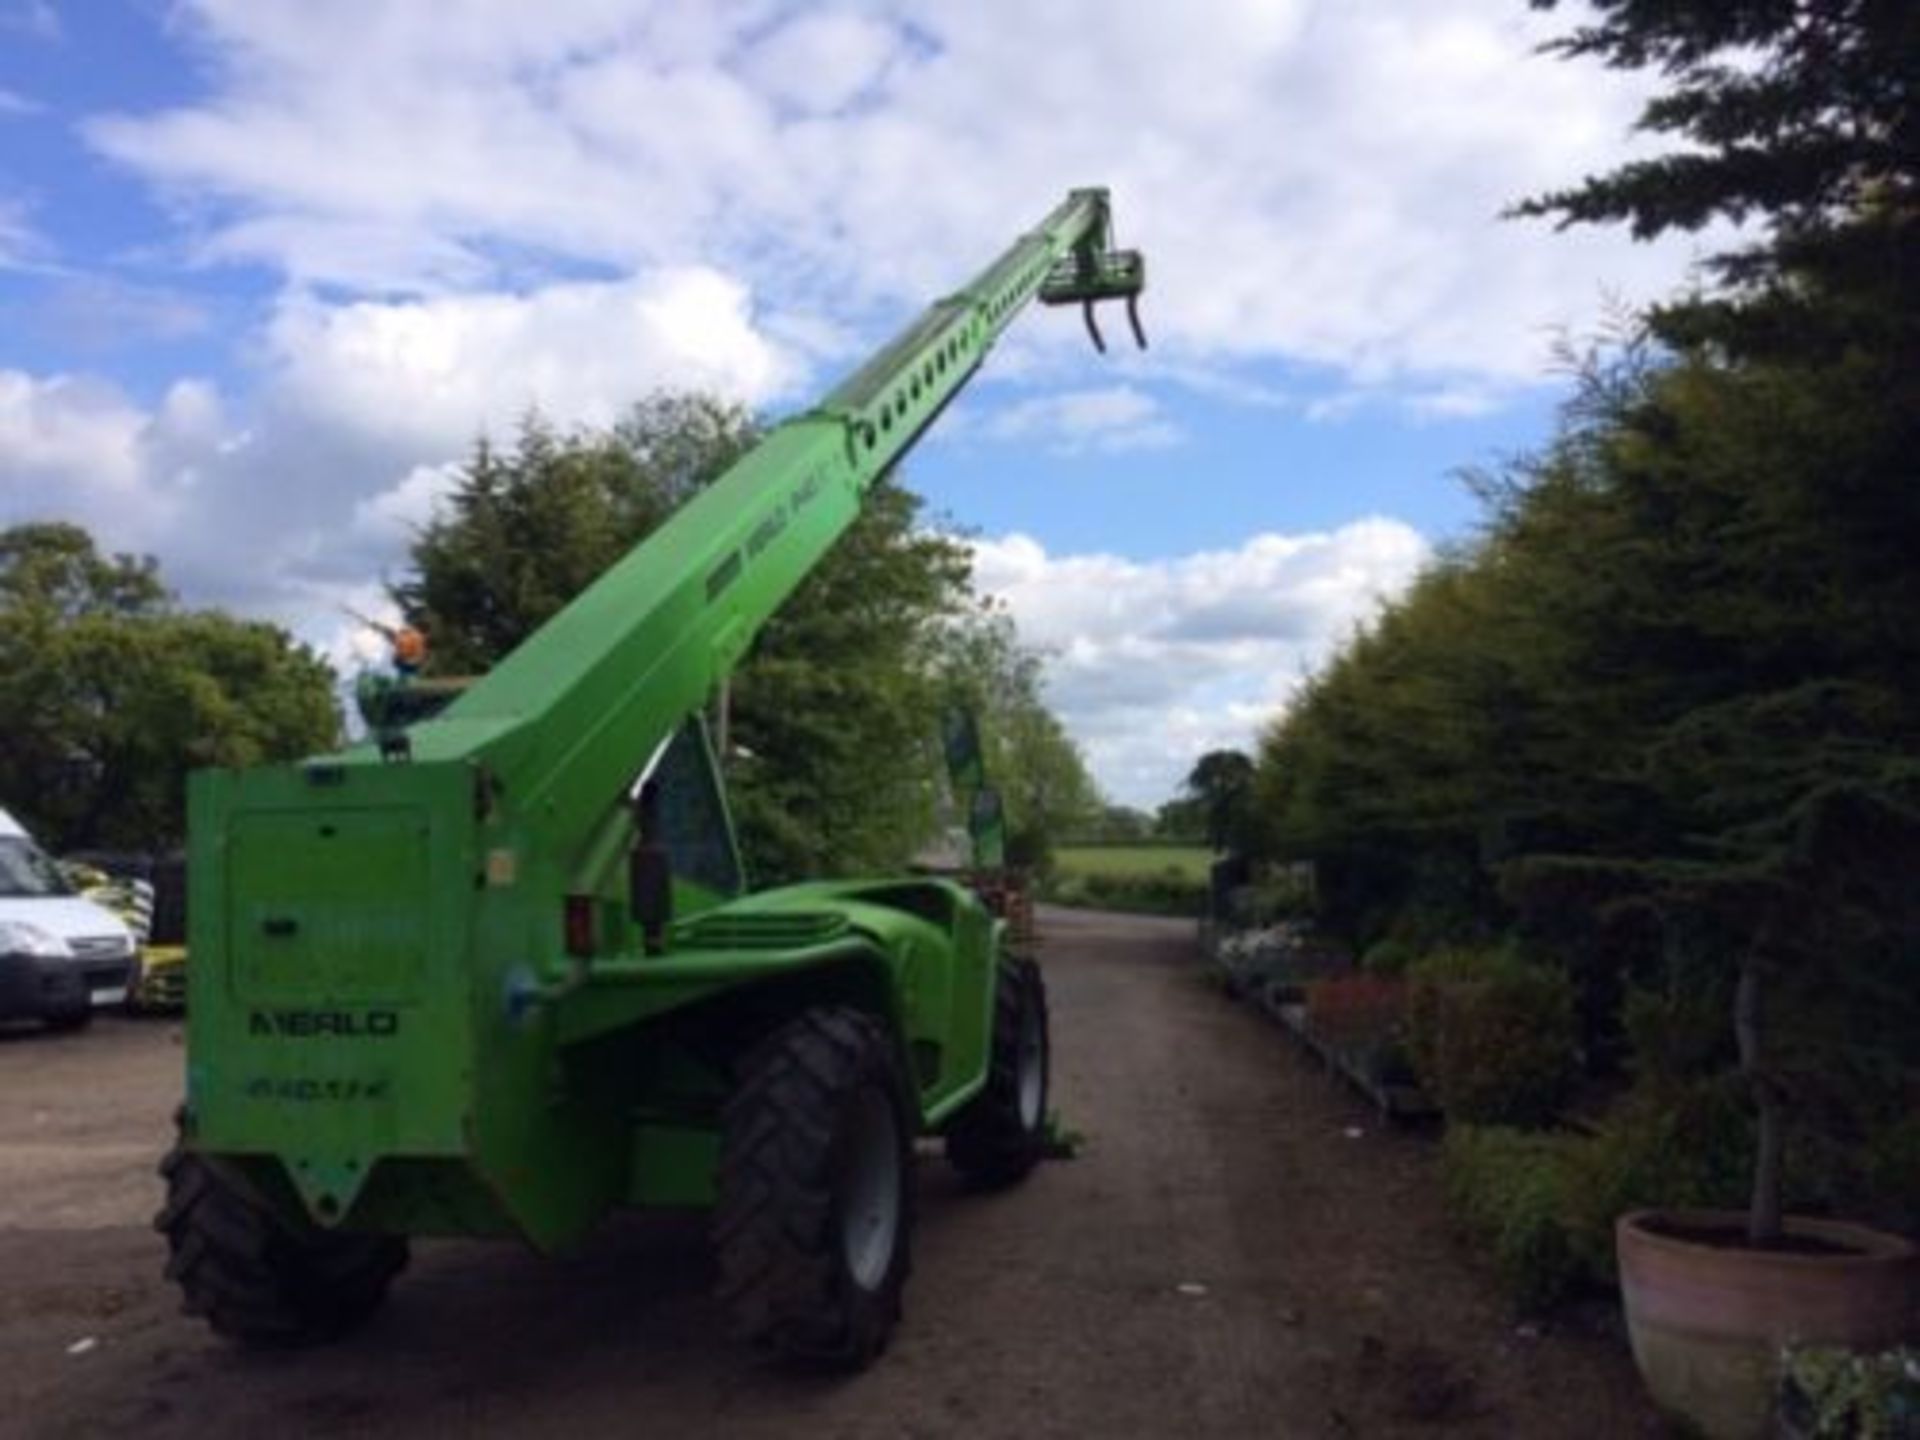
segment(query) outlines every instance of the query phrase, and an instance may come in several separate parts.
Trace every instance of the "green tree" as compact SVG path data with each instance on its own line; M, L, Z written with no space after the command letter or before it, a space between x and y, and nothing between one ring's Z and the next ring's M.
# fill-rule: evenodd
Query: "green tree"
M1224 749L1207 752L1198 759L1183 782L1186 796L1199 804L1204 812L1206 841L1215 851L1243 850L1248 842L1254 790L1255 767L1251 758L1239 750Z
M1200 843L1205 836L1206 820L1202 806L1196 801L1189 798L1177 798L1162 803L1154 813L1152 834L1157 838L1180 843Z
M78 526L53 522L20 524L0 534L0 604L12 615L34 614L54 623L88 616L150 613L164 607L168 599L153 558L127 555L100 556L90 536Z
M1593 58L1613 68L1658 71L1667 83L1641 111L1640 129L1680 141L1677 147L1525 202L1518 213L1555 217L1563 224L1625 222L1640 239L1724 220L1748 225L1741 242L1711 258L1710 266L1728 288L1657 309L1655 327L1669 339L1712 338L1743 353L1837 354L1869 338L1913 358L1920 282L1920 125L1914 92L1920 81L1920 18L1907 0L1591 0L1591 19L1546 47L1567 59ZM1556 9L1558 0L1530 0L1536 9Z
M919 528L920 499L889 478L870 491L860 517L763 629L732 684L733 736L744 756L729 775L735 813L758 880L794 880L823 874L895 870L932 832L943 764L937 746L945 690L937 659L947 623L967 603L970 568L959 543Z
M158 848L178 842L183 835L186 772L199 766L256 764L295 757L329 747L339 736L329 667L276 627L211 611L184 611L165 590L152 558L100 556L87 532L67 524L31 524L0 532L0 734L0 799L52 847Z
M1893 1053L1916 1060L1910 988L1879 983L1875 959L1920 943L1912 908L1867 879L1890 854L1909 870L1920 830L1910 759L1920 747L1920 649L1905 618L1919 598L1920 499L1911 464L1920 436L1920 215L1920 11L1899 0L1596 0L1594 16L1551 48L1621 68L1659 70L1667 83L1642 112L1641 128L1678 139L1682 146L1521 206L1569 223L1626 222L1642 237L1723 219L1747 223L1742 243L1712 258L1719 288L1655 309L1650 326L1681 360L1625 397L1608 396L1591 434L1627 571L1634 638L1663 663L1639 666L1638 705L1618 708L1637 743L1618 772L1643 799L1635 840L1521 865L1514 879L1569 873L1650 893L1671 928L1699 938L1737 972L1737 1051L1758 1112L1760 1142L1750 1231L1757 1242L1777 1235L1788 1112L1819 1112L1820 1079L1853 1068L1895 1016ZM1869 854L1835 840L1853 827L1876 837Z
M1784 1138L1843 1158L1864 1114L1895 1104L1901 1068L1920 1061L1920 1025L1895 960L1920 940L1912 910L1880 870L1910 864L1920 832L1911 758L1920 752L1920 639L1907 620L1920 602L1911 418L1859 381L1858 358L1726 362L1701 354L1633 356L1590 374L1555 443L1482 487L1490 506L1484 535L1438 563L1310 685L1263 741L1260 792L1266 832L1284 853L1316 859L1330 917L1368 940L1385 930L1433 941L1510 928L1545 944L1575 975L1591 1056L1617 1043L1619 998L1628 982L1742 999L1738 1044L1764 1138L1755 1212L1761 1235L1776 1223ZM1663 942L1629 941L1624 919L1654 915ZM1871 865L1842 836L1872 834Z
M940 644L950 703L967 705L979 721L987 780L1000 792L1005 811L1009 864L1049 869L1055 844L1092 826L1105 804L1077 746L1043 700L1041 658L1021 644L1010 618L997 606L983 603L951 619Z
M1154 818L1142 810L1124 805L1105 805L1090 832L1093 838L1112 843L1137 843L1147 840L1153 834Z

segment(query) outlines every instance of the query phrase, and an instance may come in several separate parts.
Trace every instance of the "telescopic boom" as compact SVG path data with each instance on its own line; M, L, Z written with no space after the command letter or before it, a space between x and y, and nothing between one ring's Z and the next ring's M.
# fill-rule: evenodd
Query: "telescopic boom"
M600 835L603 824L619 825L619 802L641 762L663 745L741 659L753 637L854 520L865 492L903 456L973 375L1003 330L1030 300L1083 304L1090 319L1096 300L1136 297L1145 282L1138 253L1113 251L1107 191L1080 188L963 289L937 302L814 408L782 424L437 717L409 727L406 751L416 761L478 761L522 814L541 817L541 843L591 868L595 856L619 849L620 834ZM376 755L365 748L347 758L370 762Z

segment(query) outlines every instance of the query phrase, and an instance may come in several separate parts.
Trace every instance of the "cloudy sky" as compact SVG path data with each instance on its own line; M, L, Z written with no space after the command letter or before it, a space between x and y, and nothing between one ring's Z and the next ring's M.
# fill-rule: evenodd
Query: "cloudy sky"
M1000 0L964 5L641 0L132 0L122 5L0 0L0 523L55 516L85 523L110 547L154 552L184 597L276 618L336 655L348 644L340 603L371 609L471 439L537 405L564 422L602 423L654 385L722 389L773 416L801 407L924 304L968 277L1074 184L1110 185L1122 240L1148 252L1150 353L1093 356L1071 315L1030 313L908 467L936 510L977 536L978 574L1049 654L1051 696L1116 799L1156 804L1203 748L1248 743L1304 672L1474 515L1452 472L1540 439L1558 393L1552 342L1684 278L1692 252L1497 219L1503 205L1629 155L1636 83L1531 53L1567 16L1538 17L1520 0Z

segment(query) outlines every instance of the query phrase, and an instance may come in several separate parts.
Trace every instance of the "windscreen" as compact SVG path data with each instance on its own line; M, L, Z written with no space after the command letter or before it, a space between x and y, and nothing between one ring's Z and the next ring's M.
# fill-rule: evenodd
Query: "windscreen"
M30 840L19 836L0 837L0 897L12 898L62 896L74 893L55 863Z

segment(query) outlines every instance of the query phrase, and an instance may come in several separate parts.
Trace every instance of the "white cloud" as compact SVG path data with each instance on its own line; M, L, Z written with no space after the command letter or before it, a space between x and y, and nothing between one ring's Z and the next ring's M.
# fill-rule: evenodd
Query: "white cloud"
M367 453L344 449L334 438L287 423L264 435L236 427L218 390L202 380L177 381L150 407L101 379L0 370L0 527L34 521L65 520L85 526L103 550L158 554L166 582L195 604L221 604L286 626L331 653L343 654L341 603L365 603L380 592L379 575L399 554L419 486L410 475L393 498L377 497L342 523L339 477L383 474Z
M1684 246L1635 246L1619 233L1564 235L1495 218L1514 199L1620 160L1640 82L1530 53L1567 16L1532 17L1510 0L1201 0L1182 6L1053 5L913 7L887 0L791 15L758 0L702 6L558 0L535 8L478 0L454 8L196 0L183 8L216 82L205 100L158 114L98 118L88 130L97 145L188 204L211 253L263 260L294 277L393 294L499 284L542 255L629 271L710 262L801 308L891 313L951 286L1074 183L1113 184L1123 236L1149 252L1149 321L1177 361L1283 357L1334 367L1363 385L1536 379L1553 327L1589 323L1605 286L1631 299L1667 289L1687 259Z
M17 504L36 480L125 492L135 487L144 473L138 450L149 418L113 387L97 381L61 375L42 380L19 370L0 371L0 451L6 458L10 479L8 502Z
M1007 604L1024 638L1047 652L1048 695L1108 792L1127 804L1151 805L1170 797L1197 755L1212 747L1250 748L1257 728L1282 707L1303 676L1385 600L1405 588L1430 553L1424 539L1400 521L1371 517L1326 533L1253 535L1236 548L1148 562L1103 554L1053 555L1031 537L1017 534L973 542L977 583Z
M993 440L1042 443L1057 455L1164 448L1178 443L1182 435L1154 397L1133 386L1124 385L1051 394L1017 402L991 415L980 431Z
M397 549L433 520L441 502L458 483L461 467L454 463L415 466L392 488L361 500L354 507L352 525L354 530Z
M0 523L61 517L87 525L107 546L158 553L170 582L197 602L229 604L285 623L332 654L343 654L339 610L393 572L477 436L506 434L533 407L561 426L606 424L653 387L675 385L718 392L757 406L786 391L799 371L806 338L776 343L760 331L741 285L713 270L692 268L651 272L620 281L559 283L520 294L458 295L329 303L309 295L284 299L254 349L255 383L244 425L229 417L220 395L203 381L179 381L152 407L99 378L0 371Z
M114 385L93 377L62 375L39 377L17 370L0 370L0 526L39 520L66 520L84 524L107 549L152 550L197 504L196 494L210 467L219 465L235 441L217 391L207 382L189 379L172 383L156 406L143 407ZM224 515L203 515L210 542L227 527Z
M899 36L890 26L871 18L844 12L797 15L754 44L742 59L741 69L756 90L808 115L828 114L845 108L877 84L899 49Z
M483 428L509 425L532 407L558 422L603 425L650 388L669 383L761 403L791 387L798 362L758 331L741 284L708 268L662 271L622 282L556 284L524 295L485 294L331 305L310 299L291 300L274 317L267 338L277 399L310 420L389 444L421 459L439 459L465 448Z
M0 117L9 116L22 116L40 113L43 108L39 103L16 91L0 86Z

